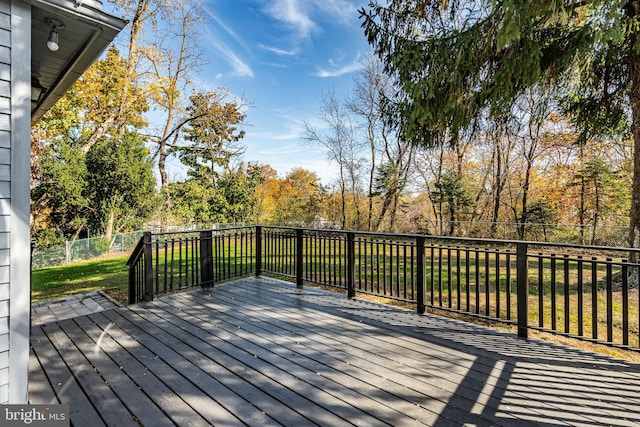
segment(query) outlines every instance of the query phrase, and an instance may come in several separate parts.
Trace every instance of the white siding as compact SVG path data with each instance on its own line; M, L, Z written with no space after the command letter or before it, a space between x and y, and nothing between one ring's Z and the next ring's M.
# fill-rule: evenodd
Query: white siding
M0 46L0 148L0 189L0 232L3 236L0 251L0 288L8 286L9 300L0 301L0 333L8 327L8 352L0 352L0 373L8 367L8 374L0 376L0 402L27 403L27 390L29 347L30 305L30 244L29 227L30 133L31 51L31 18L30 5L20 0L0 0L0 40L10 40L10 46ZM9 66L11 79L6 81L7 72L2 72L2 64ZM0 350L6 347L7 337L0 337ZM10 35L2 34L2 30L9 31ZM6 388L2 381L7 381Z
M0 78L3 88L0 94L0 103L5 105L0 111L4 123L9 116L10 110L6 105L10 101L10 94L7 90L7 85L10 80L10 68L11 64L10 57L10 4L8 0L0 0L0 33L8 33L8 36L0 37L0 71ZM9 312L8 308L10 295L10 278L5 275L0 282L0 307L6 309L0 311L0 341L9 342ZM0 403L8 404L9 398L9 350L6 346L0 348L0 371L5 371L5 375L0 376ZM0 170L0 182L5 188L10 187L10 148L4 148L0 154L0 163L4 170ZM0 147L10 147L10 129L3 128L0 135ZM0 209L0 217L4 217L1 233L5 234L9 232L8 219L9 212ZM1 195L2 200L10 202L9 191ZM6 264L0 268L7 268Z

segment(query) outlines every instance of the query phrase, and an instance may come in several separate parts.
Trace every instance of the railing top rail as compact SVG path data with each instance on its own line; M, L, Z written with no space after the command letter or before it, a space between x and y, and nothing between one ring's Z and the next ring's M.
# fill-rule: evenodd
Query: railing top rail
M200 229L177 231L171 231L155 233L152 233L152 236L181 235L179 234L194 234L209 231L225 231L245 229L249 229L254 228L259 225L249 225L239 226L220 228L210 229L212 228L206 229Z
M269 228L295 230L299 230L315 232L353 233L358 235L373 236L380 236L394 238L399 238L415 239L419 237L427 238L432 240L455 241L468 243L489 244L495 244L512 245L525 244L529 246L575 249L581 249L622 252L635 252L640 254L640 248L611 247L607 246L593 246L576 244L558 243L531 241L478 238L474 238L447 236L442 236L426 234L375 232L352 230L322 229L306 228L302 227L270 226L262 226L264 229Z
M370 236L392 238L415 239L419 237L437 241L442 241L457 242L469 244L492 245L498 244L515 246L521 244L526 244L527 246L538 247L572 249L578 249L596 251L623 252L640 254L640 248L601 246L593 246L576 244L515 240L511 240L446 236L441 236L428 234L406 233L373 232L367 231L312 228L287 226L265 225L254 224L248 225L217 229L202 229L185 231L153 233L153 237L199 233L205 231L229 231L246 229L250 229L260 226L264 229L273 229L300 230L308 232L315 232L352 233L363 236Z
M144 236L139 239L139 240L137 244L129 258L126 263L127 266L130 266L134 264L140 257L143 253L144 243Z

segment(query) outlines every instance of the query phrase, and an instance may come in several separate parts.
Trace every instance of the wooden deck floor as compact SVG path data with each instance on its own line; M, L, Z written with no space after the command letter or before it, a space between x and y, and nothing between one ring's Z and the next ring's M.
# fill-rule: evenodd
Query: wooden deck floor
M511 335L452 320L347 298L309 288L299 290L289 284L265 278L249 278L202 290L173 295L147 303L33 327L29 393L31 403L70 403L72 424L80 426L175 425L256 425L325 426L432 425L508 426L529 425L640 425L640 365L534 340L522 341Z

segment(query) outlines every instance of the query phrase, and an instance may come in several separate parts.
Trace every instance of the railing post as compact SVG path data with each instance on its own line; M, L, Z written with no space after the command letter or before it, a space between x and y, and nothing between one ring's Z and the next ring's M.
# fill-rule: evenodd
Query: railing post
M355 298L355 232L347 232L347 264L347 294L348 298Z
M137 268L134 266L129 266L128 277L129 290L128 295L128 304L132 304L136 303L136 287L137 285L136 280Z
M213 270L213 253L212 238L213 234L211 230L201 231L200 236L200 262L201 282L201 286L206 287L212 286L214 281Z
M529 291L528 268L528 248L526 243L518 243L516 248L517 290L517 318L518 336L521 338L528 338L528 301Z
M296 253L296 284L298 288L303 288L303 272L304 274L303 263L304 259L303 254L303 229L296 229L296 245L295 249Z
M143 247L144 253L144 281L145 285L144 287L145 291L144 300L147 301L153 301L153 294L154 288L153 278L152 239L152 235L150 231L146 231L143 235L144 243Z
M425 311L425 252L424 248L425 244L425 237L419 235L416 239L416 285L417 295L416 293L417 312L422 315Z
M256 226L256 247L255 272L255 276L260 276L262 272L262 226Z

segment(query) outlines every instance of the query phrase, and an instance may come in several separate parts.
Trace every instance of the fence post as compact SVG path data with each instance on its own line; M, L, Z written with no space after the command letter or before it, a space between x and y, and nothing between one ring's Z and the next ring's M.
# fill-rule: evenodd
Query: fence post
M65 264L69 264L71 261L71 256L70 243L67 239L65 242Z
M213 268L213 258L212 235L212 230L207 230L205 231L201 231L200 236L200 259L201 281L201 286L206 287L212 286L214 281Z
M298 288L303 288L303 272L304 274L303 263L304 258L303 255L303 229L296 229L296 245L295 249L296 253L296 284Z
M355 298L355 232L347 232L347 286L347 294L348 298Z
M421 236L416 237L416 275L417 273L416 283L417 295L416 293L417 312L420 314L424 314L425 310L425 252L424 248L425 244L425 237Z
M256 226L256 249L255 272L255 276L261 276L262 272L262 226Z
M528 300L529 292L528 269L528 247L526 243L518 243L516 248L517 290L517 314L518 336L521 338L528 338Z
M153 270L152 247L152 236L150 231L148 231L143 233L144 243L144 274L145 290L144 301L153 301Z

